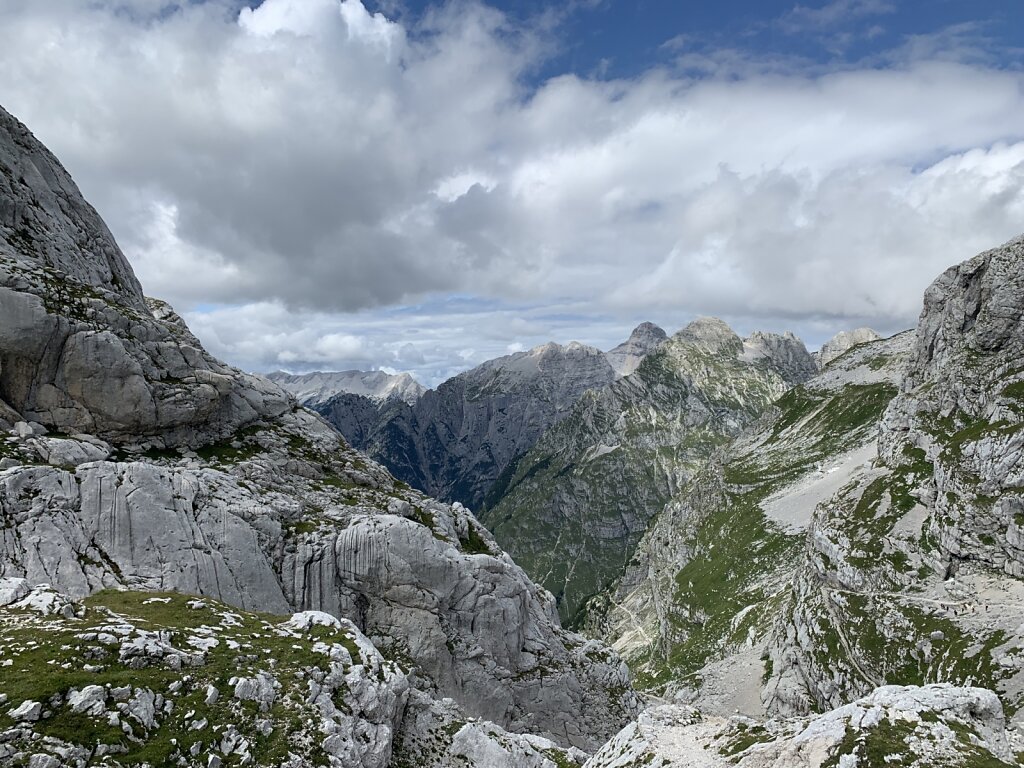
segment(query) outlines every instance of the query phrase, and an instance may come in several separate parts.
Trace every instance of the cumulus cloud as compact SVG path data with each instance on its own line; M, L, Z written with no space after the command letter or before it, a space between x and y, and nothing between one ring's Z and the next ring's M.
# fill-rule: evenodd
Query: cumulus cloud
M29 3L0 0L0 100L58 154L108 221L149 291L179 306L214 352L247 367L392 367L432 380L471 362L552 337L612 346L640 319L653 318L672 330L696 312L723 315L742 328L794 329L815 342L843 327L867 322L886 332L913 324L924 287L943 267L1017 234L1024 219L1024 74L995 66L973 48L937 47L915 39L883 61L828 70L736 51L707 52L625 81L571 75L531 81L544 56L559 45L557 25L522 28L485 4L462 2L439 6L409 27L367 9L357 0L267 0L253 9L225 0L200 3L112 0ZM817 9L796 7L788 23L827 28L887 12L886 2L841 0ZM470 297L473 311L445 297Z

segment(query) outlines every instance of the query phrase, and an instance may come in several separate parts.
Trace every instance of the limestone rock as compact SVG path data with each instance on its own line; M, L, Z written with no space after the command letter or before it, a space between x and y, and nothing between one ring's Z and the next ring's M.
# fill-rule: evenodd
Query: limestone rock
M29 585L27 580L23 578L17 578L5 577L0 579L0 606L6 606L19 601L29 594Z
M848 331L842 331L823 344L822 348L814 355L820 368L824 368L835 359L857 345L879 340L881 338L873 329L863 327Z
M340 622L277 631L312 634L351 629L357 638L359 664L343 642L327 651L334 664L308 693L329 721L319 745L343 765L384 765L405 694L395 690L385 706L373 689L379 648L417 668L416 684L438 696L451 696L470 716L491 718L504 729L538 732L568 746L595 747L636 713L639 705L624 664L607 649L560 628L551 596L531 582L465 507L439 503L399 483L379 465L352 450L336 431L269 381L234 370L209 356L169 305L144 298L114 242L49 154L18 124L3 112L0 157L0 396L29 428L2 443L6 469L0 475L0 577L49 584L77 599L110 589L188 593L267 613L326 611ZM599 351L571 345L534 349L461 380L458 399L467 435L485 443L493 428L495 451L514 452L514 436L503 436L487 416L511 386L543 393L507 419L535 431L576 396L584 381L615 375ZM158 667L187 674L223 644L204 630L177 639L159 630L133 631L126 640L111 627L103 629L89 672L117 663L135 671ZM70 619L83 609L47 587L35 587L27 594L7 580L18 615ZM281 705L277 685L290 684L273 668L237 671L239 694L259 710ZM139 685L120 713L147 729L165 715L159 692ZM364 716L351 732L344 705L325 701L336 695ZM454 483L462 465L453 460L441 474ZM197 740L207 724L197 717L190 720ZM200 599L187 610L204 610Z
M630 725L585 763L585 768L622 768L635 765L649 765L661 768L723 768L734 765L744 768L815 768L875 765L871 756L882 754L886 763L925 768L941 764L966 768L983 764L1013 766L1016 762L1009 745L998 697L983 689L937 685L921 687L884 686L862 699L814 718L760 722L744 718L703 718L695 709L662 705L643 714L635 724Z
M653 323L645 322L637 326L631 333L628 339L606 353L606 358L612 367L619 376L629 375L635 371L646 356L657 349L668 337L665 331Z
M303 374L291 374L281 371L270 372L266 377L294 396L300 402L310 408L316 408L342 393L360 396L380 404L388 400L397 399L412 407L426 389L407 373L391 374L380 371L366 371L351 370L339 372L315 372Z

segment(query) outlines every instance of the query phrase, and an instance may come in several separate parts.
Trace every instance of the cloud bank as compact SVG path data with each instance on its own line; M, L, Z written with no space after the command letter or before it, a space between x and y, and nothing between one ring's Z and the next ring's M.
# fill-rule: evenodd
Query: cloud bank
M672 329L696 314L722 315L742 328L793 329L813 343L841 328L868 323L885 332L913 325L926 284L945 267L1024 230L1024 76L976 50L913 39L883 60L818 68L722 52L695 71L693 54L681 49L677 65L654 67L638 78L611 81L568 74L537 82L532 79L541 62L560 45L557 26L522 27L486 5L461 1L436 8L407 28L350 0L266 0L254 9L223 0L198 4L135 0L0 2L0 100L59 155L110 225L150 293L175 303L211 350L248 369L383 367L408 370L430 382L482 359L550 338L614 345L637 320L652 318ZM780 24L822 27L835 20L799 5ZM834 12L885 12L885 3L832 3Z

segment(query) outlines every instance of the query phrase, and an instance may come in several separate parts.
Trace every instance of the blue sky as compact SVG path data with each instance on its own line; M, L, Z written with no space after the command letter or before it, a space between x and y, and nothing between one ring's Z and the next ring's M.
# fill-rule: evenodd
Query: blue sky
M838 331L867 324L886 334L914 325L924 288L943 268L1024 231L1024 11L1018 2L839 0L824 2L469 2L322 0L112 0L0 1L0 101L54 150L107 221L150 295L170 300L212 352L248 370L380 368L409 371L428 385L491 357L552 340L614 347L639 321L653 320L672 332L700 313L722 316L740 332L794 330L813 348Z
M653 66L674 67L680 55L734 49L761 56L776 56L790 60L798 59L823 67L868 61L880 66L886 62L891 51L915 37L941 36L952 29L984 41L984 51L1005 66L1019 66L1024 48L1024 4L1005 0L895 0L795 3L790 0L720 0L714 3L679 0L598 0L555 4L541 0L499 1L490 4L521 24L551 24L561 42L531 76L535 82L567 72L606 78L633 78ZM423 18L437 3L419 1L367 3L370 9L414 22Z

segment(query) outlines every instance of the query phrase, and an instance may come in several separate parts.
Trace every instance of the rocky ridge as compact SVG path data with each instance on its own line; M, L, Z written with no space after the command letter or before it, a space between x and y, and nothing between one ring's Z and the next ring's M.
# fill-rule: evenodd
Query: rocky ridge
M342 393L360 396L379 403L392 399L398 399L412 407L426 389L408 373L390 374L383 371L366 371L350 370L338 372L315 372L300 374L290 374L283 371L277 371L266 374L267 378L289 393L305 406L315 408Z
M800 712L812 707L829 707L872 689L878 682L948 682L981 685L998 693L1014 727L1021 727L1024 704L1024 590L1021 579L1022 486L1024 482L1020 357L1024 341L1024 244L1020 238L948 270L928 288L906 377L882 420L878 436L878 462L819 508L804 554L804 563L787 597L771 651L773 669L765 700L779 712Z
M438 388L424 393L413 406L392 400L379 405L351 394L340 394L315 408L364 452L387 466L399 479L438 498L457 501L475 509L480 506L488 490L513 459L527 450L549 426L561 420L586 390L608 384L617 377L602 351L575 342L565 345L551 343L483 363L442 383Z
M815 377L784 393L732 443L721 448L655 517L614 589L592 601L589 628L609 640L628 660L645 685L661 693L680 696L712 713L739 711L750 716L764 715L761 692L769 639L783 593L799 566L801 548L816 509L876 457L877 424L886 406L895 395L912 348L912 333L856 347Z

